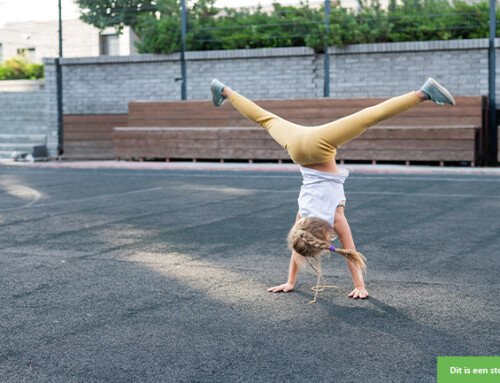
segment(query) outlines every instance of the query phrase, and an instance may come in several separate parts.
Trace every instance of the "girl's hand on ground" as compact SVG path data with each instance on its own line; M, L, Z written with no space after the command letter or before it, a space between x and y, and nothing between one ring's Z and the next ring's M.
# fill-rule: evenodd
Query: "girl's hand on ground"
M348 294L348 297L355 298L353 299L359 298L364 299L370 296L364 287L362 288L355 288L352 292Z
M266 291L275 293L278 292L288 292L294 290L294 285L290 283L287 282L287 283L277 286L269 288L269 289Z

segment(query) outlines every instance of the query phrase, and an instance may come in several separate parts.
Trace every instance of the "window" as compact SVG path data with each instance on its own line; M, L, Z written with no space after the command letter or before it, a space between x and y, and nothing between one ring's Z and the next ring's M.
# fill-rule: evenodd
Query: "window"
M17 50L17 54L25 58L31 62L33 62L37 59L36 58L35 48L20 48L18 49Z
M116 34L107 34L105 35L100 35L100 54L103 55L119 55L119 36Z

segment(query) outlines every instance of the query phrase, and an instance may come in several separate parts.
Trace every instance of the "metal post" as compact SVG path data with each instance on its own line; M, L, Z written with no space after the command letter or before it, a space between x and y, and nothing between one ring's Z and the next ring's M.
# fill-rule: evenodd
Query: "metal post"
M62 78L62 69L61 62L63 54L62 35L62 15L61 0L58 0L59 14L59 56L56 60L56 71L57 93L57 100L58 122L58 149L57 147L58 156L62 155L64 151L63 146L63 101Z
M58 14L59 26L59 55L60 59L63 55L62 32L62 11L61 0L58 0L58 8L59 16Z
M329 44L325 43L324 50L324 97L330 97L330 58L328 50L328 45ZM330 12L330 0L325 0L324 7L324 22L327 36L329 31L329 24L328 20Z
M187 100L187 89L186 84L187 86L186 62L185 58L186 42L187 20L185 0L181 0L181 7L182 5L181 14L181 42L182 46L181 53L181 63L182 85L182 100Z
M498 128L496 120L496 88L495 84L496 78L495 48L496 26L496 0L490 0L490 20L489 55L489 119L488 124L486 162L487 165L497 165L498 161Z

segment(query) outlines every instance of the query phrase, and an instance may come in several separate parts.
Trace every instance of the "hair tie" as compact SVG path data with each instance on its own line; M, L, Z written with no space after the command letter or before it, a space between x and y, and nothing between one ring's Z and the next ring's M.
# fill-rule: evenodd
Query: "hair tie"
M294 235L296 237L298 237L299 233L305 231L301 229L300 229L296 231Z
M330 251L335 252L336 250L337 249L333 246L330 246L329 249Z

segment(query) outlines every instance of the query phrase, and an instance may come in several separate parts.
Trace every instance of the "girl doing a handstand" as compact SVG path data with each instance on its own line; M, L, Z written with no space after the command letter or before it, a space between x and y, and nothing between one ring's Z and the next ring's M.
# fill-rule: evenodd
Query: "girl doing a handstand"
M288 245L292 251L287 282L278 286L268 288L269 292L288 292L294 289L299 267L304 258L318 274L318 281L321 276L320 263L320 255L327 251L336 252L345 257L354 282L354 289L349 293L348 297L365 299L369 295L365 287L362 271L366 268L363 255L356 251L349 225L344 214L345 198L343 184L348 175L348 170L337 167L335 160L336 149L363 133L368 128L397 115L427 100L440 104L456 105L451 93L430 77L420 90L387 100L377 105L362 110L354 114L323 125L307 127L289 122L265 110L217 80L213 80L210 87L215 105L220 106L228 99L232 105L246 117L263 127L288 153L293 161L300 165L303 181L298 200L299 209L296 222L290 231L288 237ZM336 232L343 248L335 248L329 244L334 237ZM314 258L316 267L309 260Z

